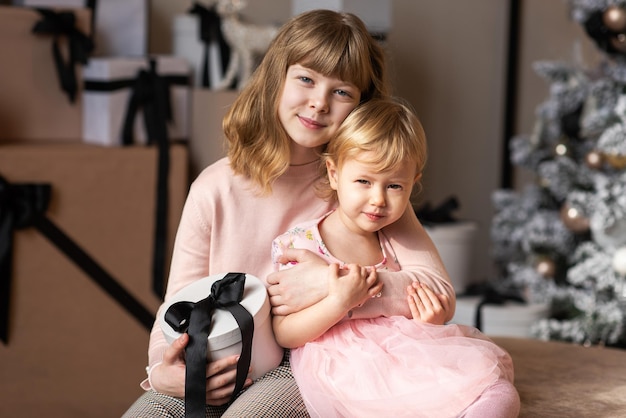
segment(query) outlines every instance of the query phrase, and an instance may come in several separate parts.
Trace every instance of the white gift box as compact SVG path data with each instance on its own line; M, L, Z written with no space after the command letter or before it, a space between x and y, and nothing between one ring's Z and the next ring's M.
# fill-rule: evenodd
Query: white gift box
M171 119L168 123L167 129L170 140L186 140L189 135L190 88L188 83L189 73L189 64L183 59L171 56L164 55L150 58L125 58L121 57L101 58L92 58L83 70L83 78L86 84L83 94L83 141L89 143L105 146L117 146L122 144L122 130L132 90L131 87L113 88L109 91L98 91L89 89L89 82L108 82L112 84L135 79L139 71L149 68L151 58L156 61L156 71L161 77L174 76L187 77L187 85L174 85L170 86ZM149 142L144 124L143 114L140 109L134 120L133 137L135 143L144 144Z
M328 9L338 11L353 13L362 19L370 32L384 34L388 33L392 25L392 4L391 0L292 0L292 15L296 15L309 10L318 9Z
M508 301L500 305L494 304L484 304L481 308L481 329L486 335L495 336L516 337L525 338L532 337L531 332L531 326L541 319L547 318L549 310L549 304L525 304L513 301ZM479 295L470 297L463 297L457 298L456 309L455 314L451 322L457 324L476 326L475 320L477 308L482 299Z
M461 222L445 223L425 226L426 231L437 248L446 269L457 294L463 293L472 282L471 271L472 252L474 242L478 227L476 223L467 221L459 221Z
M240 303L254 318L254 331L252 344L251 365L251 379L256 379L280 365L285 350L280 347L276 341L273 333L269 299L264 284L256 277L246 274L246 278L243 298ZM208 337L207 358L214 361L229 356L241 353L242 347L240 330L234 317L228 310L216 309L213 314L211 330ZM186 301L195 303L207 297L211 292L211 287L213 283L223 278L226 274L210 275L193 283L180 290L167 302L160 311L158 320L167 342L171 343L182 334L173 329L165 320L165 313L170 306L177 302Z
M202 74L205 55L207 54L209 77L210 85L205 87L213 88L218 85L224 75L222 68L222 60L219 43L217 41L213 41L206 47L199 35L200 18L196 15L186 14L183 14L174 16L173 23L173 28L172 32L173 36L172 43L173 55L187 60L191 67L193 86L202 87Z
M96 46L92 56L143 56L147 53L148 4L147 0L98 0L96 4L95 17L95 28L96 32L95 41ZM87 0L13 0L14 5L30 7L65 8L86 8Z

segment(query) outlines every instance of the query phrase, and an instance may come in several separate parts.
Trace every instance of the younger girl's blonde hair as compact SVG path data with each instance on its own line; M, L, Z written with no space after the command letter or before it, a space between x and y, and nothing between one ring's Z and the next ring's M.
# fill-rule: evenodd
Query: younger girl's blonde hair
M318 195L326 200L336 201L336 192L330 186L327 174L326 161L330 160L340 169L346 160L357 159L371 163L377 172L383 172L394 168L404 162L409 161L415 165L416 181L417 185L425 166L427 157L427 145L425 132L418 118L408 103L397 98L388 97L369 101L360 105L350 113L331 140L322 156L322 163L320 167L322 178L317 188ZM363 153L367 153L368 160L363 160Z
M390 87L386 74L386 65L384 52L378 42L370 35L362 21L356 15L320 9L303 13L290 19L281 29L269 47L262 61L229 110L223 121L223 128L228 146L227 154L232 168L236 174L248 177L264 192L269 193L273 182L288 169L290 158L290 139L279 120L277 109L289 66L298 64L311 69L325 76L338 78L356 85L361 90L361 102L389 94Z

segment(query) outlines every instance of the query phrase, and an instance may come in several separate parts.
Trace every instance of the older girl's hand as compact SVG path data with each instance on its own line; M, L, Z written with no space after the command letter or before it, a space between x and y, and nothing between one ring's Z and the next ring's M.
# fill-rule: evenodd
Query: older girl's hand
M268 291L273 314L283 316L300 311L318 302L328 295L328 263L312 252L304 249L286 249L277 261L282 264L295 264L291 267L272 273L266 278L268 285Z
M153 368L150 377L152 388L156 391L173 397L184 398L185 394L185 348L189 340L188 334L184 333L169 346L164 353L162 362ZM235 355L211 362L207 366L206 404L217 406L225 404L229 401L235 386L236 374L236 366L239 356ZM245 383L244 387L250 386L253 382L248 378Z

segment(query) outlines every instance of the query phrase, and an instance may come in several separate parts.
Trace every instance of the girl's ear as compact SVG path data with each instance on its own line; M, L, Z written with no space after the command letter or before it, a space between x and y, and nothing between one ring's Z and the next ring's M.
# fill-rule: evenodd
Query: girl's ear
M326 159L326 164L327 174L329 181L330 186L333 190L337 190L337 177L338 171L334 161L330 160L331 159Z
M417 174L414 179L414 184L418 182L419 182L422 177L422 173L421 172Z

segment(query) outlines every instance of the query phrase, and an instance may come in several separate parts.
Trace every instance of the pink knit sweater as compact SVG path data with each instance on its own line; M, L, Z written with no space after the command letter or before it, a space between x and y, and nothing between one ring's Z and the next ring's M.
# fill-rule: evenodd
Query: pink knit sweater
M263 280L273 271L271 252L272 240L297 223L320 217L331 209L331 205L315 195L314 186L317 176L317 162L306 165L292 167L272 186L272 194L268 196L259 195L250 181L233 173L227 159L222 159L205 169L192 184L181 218L175 242L165 300L187 285L208 275L235 271L249 273ZM370 299L363 307L354 310L353 318L399 315L411 316L406 300L406 287L413 279L426 283L436 291L447 294L451 300L451 307L455 306L454 291L435 247L409 207L402 219L384 230L403 268L401 272L381 272L379 276L384 283L383 297ZM167 343L159 326L156 322L150 335L149 356L149 368L161 361ZM143 389L150 389L147 380L142 383Z

